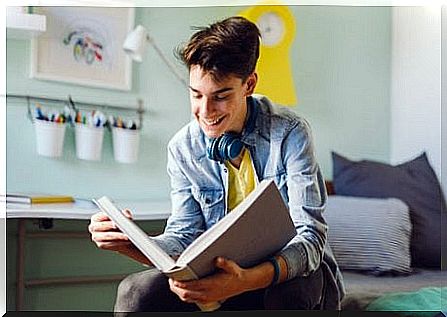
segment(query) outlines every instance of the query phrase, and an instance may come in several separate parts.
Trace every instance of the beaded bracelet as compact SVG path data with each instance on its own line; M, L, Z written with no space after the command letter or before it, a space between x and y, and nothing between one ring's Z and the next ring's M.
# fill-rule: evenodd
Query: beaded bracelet
M278 262L275 257L271 257L266 260L268 261L273 265L274 269L274 275L272 281L269 286L270 287L277 284L279 280L280 276L280 268Z

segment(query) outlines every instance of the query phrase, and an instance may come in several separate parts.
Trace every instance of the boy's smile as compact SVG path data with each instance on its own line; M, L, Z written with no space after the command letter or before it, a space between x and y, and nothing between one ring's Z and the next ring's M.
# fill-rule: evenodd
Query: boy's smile
M217 82L211 73L204 71L200 66L194 65L190 68L190 93L191 111L205 134L209 137L215 138L227 132L233 132L240 133L243 129L247 111L246 97L252 94L257 77L254 72L244 83L240 77L230 75Z

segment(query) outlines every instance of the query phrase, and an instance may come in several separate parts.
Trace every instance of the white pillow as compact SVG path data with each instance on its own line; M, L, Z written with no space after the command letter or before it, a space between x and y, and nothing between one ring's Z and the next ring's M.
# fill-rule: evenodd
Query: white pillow
M411 234L411 223L409 213L409 207L402 201L396 198L372 198L330 195L328 199L326 210L324 214L329 227L328 232L328 242L341 269L362 271L376 275L387 273L403 274L411 272L410 240Z

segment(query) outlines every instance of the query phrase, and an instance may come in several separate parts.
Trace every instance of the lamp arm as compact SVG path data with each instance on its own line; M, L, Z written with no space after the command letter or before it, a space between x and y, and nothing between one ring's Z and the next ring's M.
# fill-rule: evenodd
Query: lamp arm
M147 36L147 39L148 41L153 47L158 54L168 67L173 74L179 79L186 88L189 88L189 86L185 79L178 72L174 66L166 57L161 50L156 44L151 37Z

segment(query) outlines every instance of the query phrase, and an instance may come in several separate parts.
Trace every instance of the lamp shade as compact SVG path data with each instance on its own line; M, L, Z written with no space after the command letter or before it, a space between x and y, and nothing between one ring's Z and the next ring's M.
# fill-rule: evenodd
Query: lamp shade
M135 29L128 34L124 42L123 47L124 51L134 60L138 62L142 62L143 56L145 52L147 45L148 37L148 33L146 29L142 25L138 25Z

